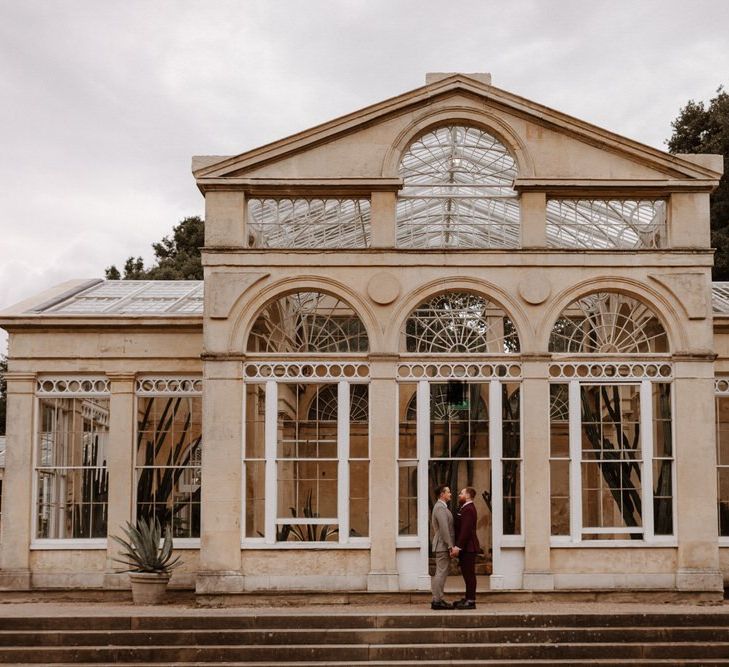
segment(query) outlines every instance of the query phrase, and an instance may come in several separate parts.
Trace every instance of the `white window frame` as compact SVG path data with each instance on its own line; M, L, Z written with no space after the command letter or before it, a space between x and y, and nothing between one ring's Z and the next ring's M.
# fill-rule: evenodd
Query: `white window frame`
M278 362L274 364L264 363L256 364L257 369L251 368L254 364L247 364L244 370L244 387L251 385L263 386L265 391L264 453L265 459L265 505L264 536L256 538L245 536L246 516L246 474L241 474L241 549L370 549L370 537L353 537L349 535L350 515L349 492L350 412L349 389L352 384L369 384L368 374L348 375L344 377L335 369L335 374L296 376L302 362ZM336 523L339 538L337 542L304 542L298 541L276 542L276 529L278 525L289 524L312 525L334 525L333 518L309 519L301 518L279 519L277 503L278 385L300 383L326 385L336 384L338 388L337 407L337 456L338 466ZM245 467L246 437L246 402L244 398L242 408L241 463ZM265 369L273 365L287 370L282 376L261 376ZM371 466L371 429L368 428L368 462ZM371 401L369 401L369 413L368 426L371 422ZM325 364L329 368L338 368L341 364ZM372 481L370 473L369 484L371 498ZM355 364L360 370L365 364ZM371 533L371 518L368 533Z
M504 577L501 559L502 548L524 548L524 482L523 469L524 421L522 396L520 391L520 471L519 480L521 533L517 535L503 535L503 480L502 457L503 436L502 425L502 384L521 384L521 365L517 362L497 362L471 363L454 358L450 363L407 362L399 364L398 384L416 384L416 409L417 503L418 529L416 535L397 536L396 549L419 549L419 571L421 577L428 577L429 514L428 509L428 467L430 460L430 383L446 382L452 380L489 385L489 460L491 469L491 487L493 491L491 512L492 528L492 573L489 578L495 582Z
M37 538L38 505L38 457L40 442L40 401L44 398L102 398L110 400L110 381L105 375L41 375L36 378L31 422L33 431L32 439L33 449L31 460L32 472L31 490L32 494L32 506L30 515L30 550L107 550L108 538ZM92 381L96 389L91 391L83 391L73 384Z
M716 401L720 398L729 398L729 377L723 376L717 376L715 379L715 410L716 408ZM715 446L717 449L717 461L716 470L719 471L718 456L718 409L715 416L715 432L716 441ZM724 536L718 535L718 542L720 547L729 547L729 536ZM717 503L718 501L718 488L717 490ZM719 529L719 526L717 526L717 533Z
M173 396L188 397L202 397L202 375L184 374L186 375L162 374L146 375L137 376L135 383L132 452L132 494L131 523L136 525L137 515L137 470L145 466L138 466L136 460L137 455L139 398L150 397L169 397ZM201 538L174 538L174 550L181 549L187 550L200 548ZM204 514L201 510L201 520L200 533L202 536ZM201 443L204 448L204 440Z
M578 362L552 364L550 384L567 384L569 400L569 487L570 535L550 536L550 547L614 547L677 546L677 501L675 453L676 449L675 420L675 395L672 372L668 375L639 376L633 373L633 366L647 366L655 362L633 362L627 378L617 374L606 377L604 369L627 365L620 362L586 362L585 365L602 370L593 375L567 378L556 367L577 366ZM586 385L612 385L616 384L639 386L640 400L641 502L643 507L641 528L587 528L582 526L582 451L581 386ZM653 415L652 386L655 382L671 384L672 490L673 535L655 535L653 523ZM583 534L642 534L643 539L586 540ZM659 363L660 367L666 368L667 363Z

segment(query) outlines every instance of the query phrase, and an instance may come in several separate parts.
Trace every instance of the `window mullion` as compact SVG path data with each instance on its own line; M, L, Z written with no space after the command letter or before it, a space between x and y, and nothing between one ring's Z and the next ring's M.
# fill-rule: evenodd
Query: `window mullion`
M337 431L338 473L338 500L337 507L339 544L349 543L349 491L350 487L349 472L350 406L350 387L348 382L341 380L338 384L337 413L338 426Z
M582 517L582 495L581 462L582 453L581 448L581 421L580 386L579 381L574 380L569 382L569 442L570 464L569 479L570 501L570 534L572 543L581 541Z
M502 402L501 381L492 379L489 383L489 448L491 460L492 495L492 575L502 575L500 559L501 553L500 545L503 532L503 480L502 459L503 439L502 416Z
M265 523L264 538L266 544L274 544L276 540L277 494L276 471L277 438L278 432L278 389L276 381L267 381L265 387L265 422L264 431L265 463Z
M652 388L650 380L642 380L640 390L640 436L642 459L642 473L641 477L642 491L642 520L644 531L644 538L649 541L653 539L654 535L653 494L653 469L652 465L653 443Z
M430 386L428 381L420 380L417 387L416 418L417 485L417 520L418 528L417 532L420 543L421 574L428 575L428 546L429 534L428 525L429 521L428 510L428 465L430 453Z

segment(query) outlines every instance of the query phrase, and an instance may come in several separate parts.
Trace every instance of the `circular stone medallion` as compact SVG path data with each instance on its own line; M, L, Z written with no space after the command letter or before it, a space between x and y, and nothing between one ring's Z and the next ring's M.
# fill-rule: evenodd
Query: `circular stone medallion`
M400 293L400 285L398 281L395 277L388 273L382 273L375 274L369 281L367 287L367 292L370 298L375 302L382 305L388 304L394 301Z
M551 284L548 278L543 272L537 271L528 271L521 279L518 285L518 291L521 298L529 304L536 305L543 303L549 296L551 292Z

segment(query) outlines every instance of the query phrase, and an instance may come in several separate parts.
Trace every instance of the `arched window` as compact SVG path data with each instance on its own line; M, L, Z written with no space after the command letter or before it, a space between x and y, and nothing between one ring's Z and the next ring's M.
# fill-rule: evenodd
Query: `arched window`
M518 195L512 186L518 172L516 162L503 144L492 135L479 128L454 125L431 130L414 141L403 156L399 171L404 183L397 205L397 246L407 248L514 248L519 246L520 238L519 224L520 216Z
M449 384L445 383L432 384L430 399L431 403L430 408L431 421L455 421L464 416L464 409L454 405L449 394ZM484 422L488 421L488 412L486 404L480 394L478 385L464 385L464 400L468 403L467 414L472 421ZM414 393L408 402L406 414L406 421L415 422L417 418L417 398Z
M552 328L549 345L549 352L609 354L615 353L637 354L669 352L668 340L664 327L652 309L641 301L618 292L598 292L577 299L564 309Z
M255 321L248 340L247 351L252 352L324 353L347 352L366 352L368 348L368 339L365 327L350 305L335 296L315 291L302 291L288 294L273 301L266 305Z
M518 353L520 349L518 334L511 320L501 307L491 302L483 296L467 292L446 292L430 298L419 305L406 320L403 331L405 351L429 354L446 353Z
M336 421L338 412L338 386L334 384L329 384L319 390L310 403L308 417L309 421ZM368 386L363 384L352 384L349 391L350 395L350 409L349 416L350 422L359 423L367 423L369 416L369 397Z

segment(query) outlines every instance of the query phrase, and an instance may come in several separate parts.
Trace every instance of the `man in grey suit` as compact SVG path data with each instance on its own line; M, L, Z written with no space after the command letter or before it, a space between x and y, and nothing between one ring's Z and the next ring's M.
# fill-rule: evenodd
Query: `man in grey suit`
M436 610L452 609L453 605L443 599L444 588L449 569L450 559L453 552L455 538L454 531L454 520L448 504L452 496L451 491L447 485L439 485L435 491L437 498L432 511L431 524L433 534L432 547L436 560L436 573L431 579L431 587L433 598L430 608Z

